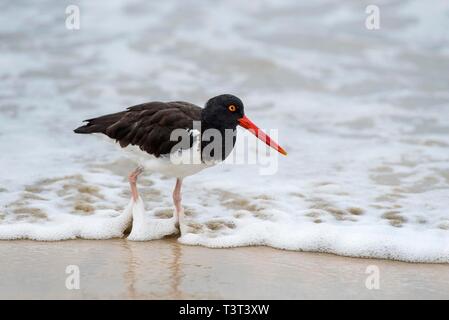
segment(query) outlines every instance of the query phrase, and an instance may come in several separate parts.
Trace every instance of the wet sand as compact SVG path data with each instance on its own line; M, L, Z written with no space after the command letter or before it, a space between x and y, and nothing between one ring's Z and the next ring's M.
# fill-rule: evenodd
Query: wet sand
M197 299L388 299L434 299L449 298L449 265L433 264L414 264L383 260L350 258L324 254L283 251L265 247L251 247L220 249L181 245L173 238L146 242L133 242L122 239L100 241L76 240L55 242L9 241L0 241L0 299ZM69 265L78 265L80 272L80 290L68 290L65 285L67 276L65 268ZM367 266L378 266L380 273L380 289L366 289Z

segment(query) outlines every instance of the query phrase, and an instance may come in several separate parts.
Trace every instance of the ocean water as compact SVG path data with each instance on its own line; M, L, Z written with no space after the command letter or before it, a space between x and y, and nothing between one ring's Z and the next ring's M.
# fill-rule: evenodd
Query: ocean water
M129 226L133 214L138 225L130 232L133 241L159 238L174 231L171 198L174 181L157 174L146 173L138 182L143 201L131 204L126 175L134 166L115 146L93 136L75 135L72 131L84 119L121 110L129 106L151 100L185 100L201 105L211 96L231 92L244 100L247 115L262 128L278 130L277 140L289 153L288 158L271 153L264 159L274 159L277 171L271 175L261 175L261 164L215 166L185 180L183 194L186 216L182 224L181 243L217 247L262 245L291 250L328 252L347 256L384 258L418 262L449 262L449 71L449 3L443 0L421 1L377 1L380 11L380 30L368 30L365 26L367 1L265 1L243 3L239 1L164 1L17 1L0 4L0 169L0 239L60 240L73 238L102 239L120 237ZM81 17L80 30L67 30L65 8L71 4L79 5ZM238 145L249 136L240 130Z

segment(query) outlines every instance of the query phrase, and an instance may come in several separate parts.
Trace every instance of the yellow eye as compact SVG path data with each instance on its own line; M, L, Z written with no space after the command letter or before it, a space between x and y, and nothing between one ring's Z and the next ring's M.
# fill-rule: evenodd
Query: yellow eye
M228 109L230 112L235 112L236 111L236 107L234 105L230 105L229 104Z

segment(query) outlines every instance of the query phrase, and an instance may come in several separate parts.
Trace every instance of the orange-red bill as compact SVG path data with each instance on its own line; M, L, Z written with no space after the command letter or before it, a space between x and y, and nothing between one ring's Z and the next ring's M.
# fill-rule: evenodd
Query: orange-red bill
M287 152L281 147L273 140L260 129L250 120L245 116L244 116L237 121L239 121L239 125L248 130L252 133L258 138L264 142L272 148L276 150L280 153L287 156Z

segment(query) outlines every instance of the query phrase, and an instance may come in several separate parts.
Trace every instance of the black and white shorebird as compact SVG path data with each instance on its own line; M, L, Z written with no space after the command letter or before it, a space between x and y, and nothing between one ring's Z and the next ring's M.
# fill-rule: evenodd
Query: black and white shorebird
M270 146L282 154L287 155L284 150L245 116L244 105L238 97L228 94L224 94L212 98L207 101L204 108L182 101L166 102L149 102L130 107L124 111L86 120L86 124L74 130L75 133L85 134L98 133L103 134L116 141L139 162L139 166L129 174L129 181L133 200L137 201L139 197L136 183L139 175L145 170L162 173L167 176L176 178L176 183L173 193L173 199L177 223L183 215L183 209L181 203L181 186L183 178L192 175L225 159L233 149L236 139L236 129L238 125L248 130Z

